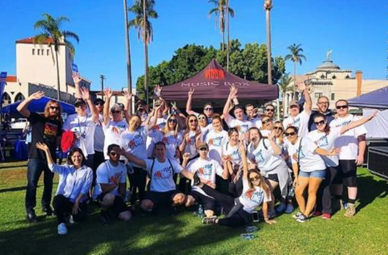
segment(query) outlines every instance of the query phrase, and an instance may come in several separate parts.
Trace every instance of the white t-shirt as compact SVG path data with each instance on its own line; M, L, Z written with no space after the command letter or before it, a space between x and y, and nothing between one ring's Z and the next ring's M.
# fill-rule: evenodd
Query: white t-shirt
M237 128L240 134L245 133L253 126L251 121L245 120L240 120L236 119L230 115L227 115L226 119L225 117L225 122L226 122L229 128Z
M251 142L248 146L247 151L247 157L250 162L254 164L257 164L257 166L260 170L267 171L271 171L275 169L277 167L284 161L280 155L274 155L274 152L272 147L268 139L261 139L256 149L252 143Z
M77 114L73 114L68 116L62 128L66 131L73 131L76 135L80 134L80 137L74 141L73 148L80 148L83 152L85 156L94 154L94 135L96 124L92 119L93 119L91 115L81 116Z
M188 165L187 166L187 170L192 173L198 172L198 176L203 179L212 183L215 184L216 178L216 174L220 176L222 176L224 171L220 164L216 161L212 159L209 158L205 160L200 158L197 158L197 159L190 161ZM197 186L192 186L192 190L200 193L204 195L209 197L202 189Z
M230 156L232 164L232 166L237 165L239 165L239 167L242 163L242 159L239 150L238 146L232 146L230 142L228 140L224 145L222 151L222 155L225 156Z
M260 130L260 133L263 135L261 136L268 137L271 132L271 130L270 130L264 129L266 130Z
M263 128L262 127L262 122L260 117L256 117L254 118L249 120L252 124L253 127L257 127L259 129Z
M155 126L149 131L148 136L146 142L146 148L148 157L151 157L154 147L154 144L157 142L161 141L162 137L162 135L161 131L165 126L167 124L166 122L166 118L164 117L160 117L162 118L157 118L157 120ZM152 118L151 121L152 123Z
M209 132L213 130L213 128L212 124L209 124L205 127L201 127L200 125L201 133L201 141L206 141L207 136L209 133Z
M96 126L94 136L94 150L96 151L103 152L104 150L104 143L105 137L103 129L103 121L104 119L103 114L99 114L99 120Z
M267 202L271 201L271 197L267 195L263 189L259 187L255 187L254 189L250 189L249 187L248 180L243 180L243 190L242 194L239 198L240 203L243 205L243 210L249 213L251 213L256 210L258 206L262 204L263 202Z
M146 141L148 133L148 129L144 126L140 126L139 129L132 133L128 131L129 130L123 132L120 137L120 147L122 147L125 151L129 152L137 157L142 159L146 159L147 157L146 145ZM131 164L136 167L141 167L136 164L132 163Z
M311 172L317 170L325 170L326 168L325 162L323 160L319 155L313 152L319 147L308 137L300 138L299 136L297 142L293 145L291 142L287 141L288 150L292 163L297 163L293 156L295 154L300 156L299 161L300 167L300 171ZM302 145L300 146L299 145L302 138ZM299 146L301 151L299 153Z
M198 152L196 146L196 131L189 131L189 139L190 140L186 141L185 151L183 152L188 153L190 153L190 159L191 159L198 155ZM185 137L182 138L185 139Z
M358 152L358 137L367 133L367 131L364 125L359 126L359 127L349 130L336 139L334 147L341 149L339 156L339 160L352 160L357 158ZM338 117L337 119L333 119L330 124L331 127L340 127L345 126L351 122L359 120L360 118L351 114L347 115L349 116L343 117Z
M166 147L166 157L169 159L175 159L175 156L177 148L182 142L183 137L182 136L182 132L177 132L178 133L174 134L175 132L173 131L169 131L169 132L163 135L162 141L165 143Z
M307 136L308 132L308 124L311 113L309 114L304 110L295 117L290 116L287 118L283 120L284 131L285 130L290 126L293 126L298 128L298 135L299 137L303 137Z
M334 145L336 140L340 135L340 132L342 127L337 127L339 128L331 128L329 133L327 136L325 132L320 132L316 130L309 132L308 136L307 137L309 138L320 148L330 151L334 149ZM327 166L333 167L338 166L339 162L338 161L338 155L334 155L336 156L321 156L325 162Z
M171 164L170 164L168 159L166 158L164 163L159 162L158 159L146 159L145 161L147 166L146 170L150 176L152 174L151 179L150 190L156 192L167 192L176 189L176 185L173 178L174 173L179 174L184 168L174 159L170 160ZM153 161L154 164L152 168ZM152 173L151 172L152 169Z
M208 144L209 148L209 158L215 159L218 163L222 164L222 157L221 159L222 151L222 146L229 140L228 133L224 130L221 131L217 133L215 130L213 130L209 132L205 141Z
M102 193L102 191L100 185L103 184L113 184L115 183L111 180L116 177L120 178L119 179L119 183L126 183L126 175L127 169L125 165L119 161L117 166L113 166L109 160L108 160L103 163L97 168L97 175L96 182L99 184L98 187L99 190L95 192L98 195ZM108 193L115 195L119 195L119 191L117 186L116 188Z
M122 133L128 129L128 123L124 120L118 121L120 122L115 122L111 120L106 124L108 125L103 125L103 129L105 134L104 151L105 159L108 159L109 157L107 154L107 149L109 145L114 144L120 145L120 138ZM119 159L124 159L122 155Z

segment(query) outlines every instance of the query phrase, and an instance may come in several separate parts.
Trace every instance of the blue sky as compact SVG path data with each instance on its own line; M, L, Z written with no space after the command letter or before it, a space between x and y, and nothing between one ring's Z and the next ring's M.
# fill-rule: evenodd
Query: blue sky
M271 13L272 23L272 40L273 56L285 56L288 52L287 47L293 43L302 44L307 61L297 68L297 73L302 74L313 70L325 59L327 50L333 50L332 58L342 69L363 70L365 79L385 79L387 74L388 45L387 40L388 9L386 0L312 0L274 0L274 7ZM0 0L2 19L0 23L0 70L12 74L16 73L15 40L30 37L39 32L33 30L34 21L41 19L41 14L47 12L54 16L65 15L72 21L64 25L64 29L76 32L80 38L80 43L76 47L76 62L82 75L91 80L93 89L99 89L99 77L102 73L107 77L106 85L116 89L127 86L124 32L123 0L58 0L54 1L46 0L14 1L8 0ZM221 35L216 28L214 17L209 18L207 13L213 6L205 0L156 0L155 8L159 15L158 19L152 21L154 28L154 40L149 48L149 65L156 65L162 61L171 59L175 50L187 44L193 44L219 47ZM255 42L260 44L266 42L265 23L265 14L262 0L230 0L230 4L236 13L235 18L231 20L231 38L238 38L242 44ZM144 71L143 44L137 37L136 31L131 30L130 35L132 59L132 68L133 84ZM292 72L292 63L288 62L286 72ZM127 0L129 5L133 5L133 0Z

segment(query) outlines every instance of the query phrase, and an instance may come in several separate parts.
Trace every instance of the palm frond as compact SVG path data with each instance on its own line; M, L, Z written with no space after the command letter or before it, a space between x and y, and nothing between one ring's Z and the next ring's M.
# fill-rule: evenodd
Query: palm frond
M70 53L74 58L75 52L75 48L73 44L69 41L65 39L64 42L67 47L68 47Z
M47 38L49 38L50 35L47 33L42 33L40 34L39 34L35 36L34 36L33 40L34 44L43 44Z
M73 32L69 31L65 31L67 30L63 31L62 32L63 36L66 38L71 38L77 41L77 43L79 43L79 39L78 35Z

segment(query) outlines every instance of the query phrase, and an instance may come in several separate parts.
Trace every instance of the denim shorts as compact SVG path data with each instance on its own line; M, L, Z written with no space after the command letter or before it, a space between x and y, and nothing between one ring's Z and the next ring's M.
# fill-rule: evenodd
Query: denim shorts
M325 179L326 171L327 170L315 170L311 172L300 171L299 174L300 177L308 178L310 177L314 178Z

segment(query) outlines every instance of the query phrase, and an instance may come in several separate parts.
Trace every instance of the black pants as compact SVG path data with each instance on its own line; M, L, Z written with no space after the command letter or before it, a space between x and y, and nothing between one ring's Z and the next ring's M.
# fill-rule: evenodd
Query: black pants
M131 204L134 204L138 198L140 202L141 201L143 200L145 196L145 192L146 182L147 172L141 168L137 167L133 167L133 172L132 174L128 174L128 176L130 183L130 189L132 193L131 200Z
M241 196L243 189L242 174L235 184L233 181L229 183L229 193L232 197L236 198L240 196Z
M49 169L46 161L38 159L29 159L27 167L27 187L25 201L25 205L27 213L32 211L36 205L36 193L38 182L43 171L44 173L44 187L43 194L41 202L43 208L49 207L51 202L51 196L53 184L53 180L54 174Z
M226 217L218 220L218 224L220 225L232 227L238 227L246 224L250 222L251 220L251 215L243 210L241 206L240 208L233 213L234 214L229 215ZM227 195L221 193L213 189L206 185L205 184L202 188L206 194L213 197L217 201L222 205L224 209L227 214L232 211L235 206L234 198Z
M65 220L65 218L66 214L70 214L74 215L73 216L74 221L79 222L85 220L87 213L87 204L85 203L80 203L79 206L79 212L76 214L72 214L73 203L66 197L62 195L58 195L54 197L54 199L53 204L57 219L58 223L58 224L67 222Z
M104 153L99 151L95 151L95 153L93 159L93 168L92 166L93 174L93 182L92 186L96 185L95 184L96 176L96 171L99 165L106 161L105 160Z
M316 210L321 212L323 213L327 213L332 214L332 206L331 193L330 189L332 184L334 183L338 183L338 167L329 167L326 169L326 173L325 178L320 186L318 191L317 196Z

